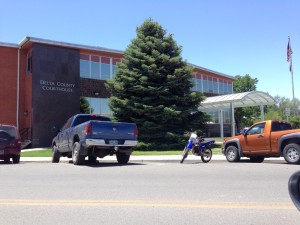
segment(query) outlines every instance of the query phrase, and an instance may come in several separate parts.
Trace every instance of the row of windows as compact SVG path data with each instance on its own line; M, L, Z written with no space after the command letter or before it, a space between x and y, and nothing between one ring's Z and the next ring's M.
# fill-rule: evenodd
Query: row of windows
M80 77L87 78L102 80L112 79L116 71L116 63L122 60L119 58L115 58L100 56L90 55L84 54L80 54ZM228 81L197 73L195 78L192 79L195 85L192 90L195 91L207 93L222 94L229 94L233 93L233 85L231 81Z
M116 71L116 63L121 61L121 59L119 58L115 58L99 56L92 55L80 54L80 77L87 78L102 80L112 79L112 78Z
M97 114L105 116L111 116L113 114L108 105L108 98L99 98L85 97L88 102L89 102L90 106L90 113Z
M194 86L191 90L201 92L205 93L224 94L232 94L233 92L233 86L232 82L221 79L211 77L203 75L202 78L197 78L199 77L193 78Z

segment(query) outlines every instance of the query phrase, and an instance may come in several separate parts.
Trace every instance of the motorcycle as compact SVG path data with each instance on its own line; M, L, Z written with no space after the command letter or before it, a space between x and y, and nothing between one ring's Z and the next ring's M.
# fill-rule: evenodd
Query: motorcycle
M202 161L202 162L206 163L210 161L212 157L212 151L211 149L213 145L215 142L215 140L211 140L205 141L205 140L203 136L199 136L199 138L196 133L190 132L185 132L190 135L189 139L182 153L182 157L180 163L184 163L183 162L187 157L189 153L190 150L192 150L193 155L200 156Z

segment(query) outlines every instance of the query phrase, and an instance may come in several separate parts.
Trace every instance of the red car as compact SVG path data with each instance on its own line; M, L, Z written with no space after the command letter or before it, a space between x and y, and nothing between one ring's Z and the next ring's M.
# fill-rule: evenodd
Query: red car
M21 147L21 140L20 135L18 130L15 126L9 125L1 125L0 123L0 160L4 160L5 163L10 163L10 158L12 158L13 163L19 163L20 159Z

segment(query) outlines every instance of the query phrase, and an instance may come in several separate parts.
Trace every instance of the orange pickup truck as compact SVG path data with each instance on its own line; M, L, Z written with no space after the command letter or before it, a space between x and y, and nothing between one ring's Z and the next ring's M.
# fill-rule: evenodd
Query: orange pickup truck
M235 162L239 161L241 157L248 157L253 162L263 162L265 157L281 157L283 156L287 163L294 164L300 164L300 129L293 129L289 123L269 120L267 121L260 122L253 125L241 134L236 136L224 139L223 147L222 152L226 157L227 161L231 162Z

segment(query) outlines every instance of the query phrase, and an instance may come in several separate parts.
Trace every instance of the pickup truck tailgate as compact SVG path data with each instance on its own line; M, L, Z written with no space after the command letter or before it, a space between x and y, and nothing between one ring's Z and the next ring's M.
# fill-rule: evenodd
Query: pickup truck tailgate
M104 139L106 143L112 140L119 140L119 144L122 144L122 141L127 140L136 140L137 138L137 134L135 134L136 125L133 123L115 122L97 121L93 121L91 122L92 126L92 131L91 135L93 139Z

